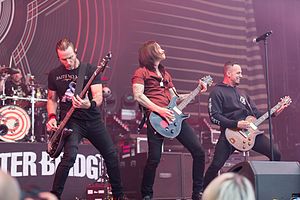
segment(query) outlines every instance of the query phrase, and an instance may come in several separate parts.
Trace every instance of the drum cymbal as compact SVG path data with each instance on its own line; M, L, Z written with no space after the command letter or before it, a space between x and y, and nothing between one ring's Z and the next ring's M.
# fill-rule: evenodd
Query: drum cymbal
M20 72L20 71L14 68L5 67L4 65L4 67L0 67L0 74L6 73L11 74L16 74Z

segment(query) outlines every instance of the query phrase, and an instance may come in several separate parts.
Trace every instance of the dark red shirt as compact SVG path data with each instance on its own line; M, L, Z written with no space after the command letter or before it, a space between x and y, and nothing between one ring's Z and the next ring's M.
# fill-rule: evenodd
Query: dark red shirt
M168 72L165 72L163 79L157 75L155 71L151 71L146 68L147 67L139 67L135 72L132 78L132 84L140 84L144 85L144 93L151 101L157 105L162 107L166 107L169 104L171 97L169 89L173 87L174 87L171 76Z

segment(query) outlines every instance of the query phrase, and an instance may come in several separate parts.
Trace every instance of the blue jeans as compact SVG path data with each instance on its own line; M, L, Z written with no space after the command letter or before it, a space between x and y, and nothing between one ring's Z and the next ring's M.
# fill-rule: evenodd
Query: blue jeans
M203 176L205 165L205 154L199 140L191 127L184 121L183 121L182 125L182 129L180 133L176 138L184 147L186 147L191 154L193 159L193 168L192 172L193 184L193 193L197 194L202 190L203 184ZM162 146L164 138L157 133L155 133L148 120L147 127L148 149L148 158L144 169L141 189L142 197L149 196L152 198L153 194L153 188L156 171L158 165L160 161L162 150Z
M223 166L229 157L235 150L235 149L226 139L224 131L223 130L221 134L219 137L218 142L216 145L214 155L212 162L206 172L204 180L204 188L206 188L209 183L218 175L218 172ZM262 154L266 156L271 160L270 143L269 138L268 138L263 134L256 136L256 138L255 143L252 149L257 152ZM274 159L275 161L279 161L281 159L281 155L278 149L279 148L274 148Z
M74 165L78 151L78 147L80 142L83 137L87 138L93 145L99 151L103 158L107 168L107 172L109 176L109 181L111 185L112 189L113 196L117 197L123 194L122 190L117 150L116 149L109 134L106 129L103 122L99 118L99 120L88 121L78 120L71 119L66 126L74 131L66 140L64 147L64 153L62 159L57 168L51 192L60 198L64 188L65 183L67 179L70 168Z

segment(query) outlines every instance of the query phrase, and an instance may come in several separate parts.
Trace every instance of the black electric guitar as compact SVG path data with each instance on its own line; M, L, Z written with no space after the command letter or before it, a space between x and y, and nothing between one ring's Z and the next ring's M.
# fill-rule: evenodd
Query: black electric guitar
M256 136L263 133L263 131L258 130L258 126L265 120L269 117L268 112L267 112L259 118L257 119L253 116L248 116L245 120L252 123L250 125L251 128L247 129L228 129L228 127L225 131L225 135L229 143L233 146L240 151L248 151L252 149L255 143ZM282 106L284 105L288 105L292 102L290 97L288 96L284 96L286 97L280 99L282 100L269 111L271 115Z
M54 132L49 133L49 139L47 151L50 157L55 158L57 158L60 154L63 148L65 141L66 138L71 134L72 134L72 130L65 128L66 125L73 113L75 109L73 106L72 106L64 118L60 123L57 130ZM98 74L103 72L112 56L112 54L110 51L102 60L101 64L99 65L81 92L79 96L80 98L84 98L85 95L93 81Z
M157 132L163 136L169 138L174 138L178 136L181 130L182 121L190 117L189 116L189 115L184 114L182 111L190 102L201 90L201 86L199 84L198 87L190 93L191 94L178 105L176 103L178 97L173 97L170 102L167 108L173 111L175 116L174 120L169 124L165 119L161 117L158 113L152 112L151 113L149 117L150 123L156 132ZM213 83L211 76L207 76L203 77L201 80L209 86Z

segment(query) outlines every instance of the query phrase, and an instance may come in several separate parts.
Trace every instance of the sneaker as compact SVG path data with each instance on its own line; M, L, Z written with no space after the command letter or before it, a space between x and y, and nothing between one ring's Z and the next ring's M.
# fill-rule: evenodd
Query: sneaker
M142 200L151 200L153 199L149 196L145 196L145 198L144 196Z
M130 200L126 197L127 196L123 194L120 196L112 199L115 200Z
M204 193L201 192L199 193L193 193L192 196L192 200L202 200L202 194Z

